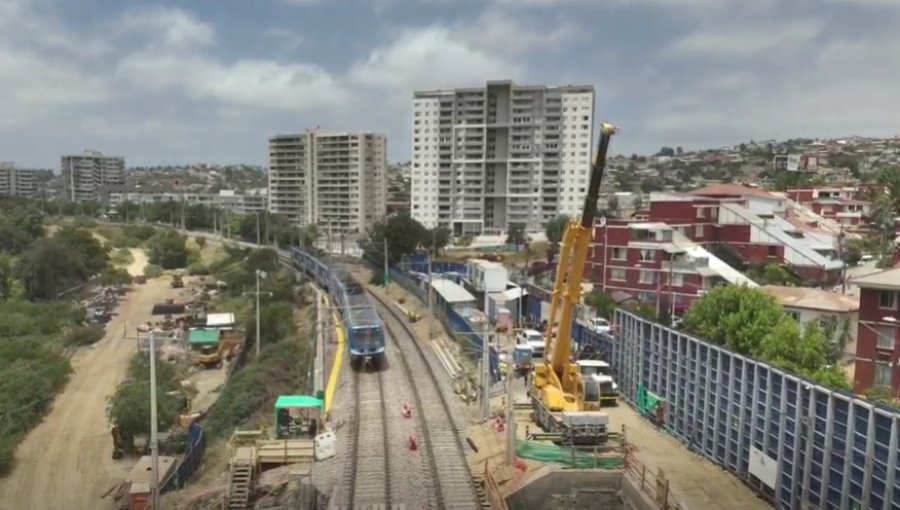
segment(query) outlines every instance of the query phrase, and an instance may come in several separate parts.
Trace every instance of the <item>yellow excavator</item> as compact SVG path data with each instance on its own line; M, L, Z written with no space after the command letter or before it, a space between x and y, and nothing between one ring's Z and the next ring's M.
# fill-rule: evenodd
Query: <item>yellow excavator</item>
M548 324L545 334L545 360L536 364L529 392L536 422L548 433L557 437L557 443L588 445L605 442L608 437L608 415L600 411L601 396L599 382L587 373L583 374L581 363L571 360L572 349L571 336L575 308L580 302L583 273L593 233L593 226L601 181L606 164L606 156L610 139L617 129L611 124L603 123L596 157L592 165L588 190L581 218L573 218L566 227L561 244Z

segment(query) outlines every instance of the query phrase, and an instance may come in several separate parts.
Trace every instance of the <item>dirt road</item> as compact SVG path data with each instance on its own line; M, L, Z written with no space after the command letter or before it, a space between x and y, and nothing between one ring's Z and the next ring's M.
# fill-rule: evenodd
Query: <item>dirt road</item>
M72 359L74 373L66 388L55 400L53 408L42 423L28 434L16 451L16 466L9 476L0 480L0 510L36 509L93 509L106 507L100 496L127 473L134 463L131 459L112 461L112 442L106 412L106 401L124 376L129 362L136 350L136 341L122 338L125 330L129 336L135 335L135 326L149 319L149 313L153 304L176 294L164 277L134 287L119 306L118 313L107 326L105 338L93 346L79 351ZM137 252L129 271L142 270L143 263Z
M144 269L148 262L148 258L146 254L143 250L135 249L130 249L133 260L127 269L132 276L138 276L143 275Z

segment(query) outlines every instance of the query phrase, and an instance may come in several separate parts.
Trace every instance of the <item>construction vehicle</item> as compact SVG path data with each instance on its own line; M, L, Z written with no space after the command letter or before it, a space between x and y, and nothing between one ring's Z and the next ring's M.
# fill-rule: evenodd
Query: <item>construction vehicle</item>
M223 364L222 347L221 341L219 344L213 345L206 345L202 346L196 362L198 366L209 368L221 368Z
M184 284L182 276L179 274L174 274L172 278L171 285L172 288L183 288Z
M617 129L610 124L603 122L596 160L592 164L590 180L581 218L572 219L566 227L562 241L551 303L550 316L544 335L545 348L544 359L536 362L529 392L536 422L548 433L555 436L555 442L573 445L595 445L606 442L608 438L609 416L600 410L601 398L600 383L596 378L582 375L582 366L571 360L572 348L572 328L575 311L581 300L583 273L592 238L599 190L606 162L606 155L610 139Z

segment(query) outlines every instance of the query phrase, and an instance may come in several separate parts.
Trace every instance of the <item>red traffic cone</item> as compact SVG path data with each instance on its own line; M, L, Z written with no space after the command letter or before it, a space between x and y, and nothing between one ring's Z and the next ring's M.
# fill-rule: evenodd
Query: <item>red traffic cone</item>
M411 434L408 439L408 447L410 451L416 451L417 449L417 442L415 436Z

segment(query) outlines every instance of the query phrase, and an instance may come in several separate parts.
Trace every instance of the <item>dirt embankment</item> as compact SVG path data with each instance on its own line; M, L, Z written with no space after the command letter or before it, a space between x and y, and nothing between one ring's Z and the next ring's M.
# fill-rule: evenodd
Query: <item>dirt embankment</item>
M52 409L41 424L31 431L16 450L16 466L9 476L0 480L0 510L41 509L87 509L106 508L100 496L116 482L125 476L134 463L131 459L112 460L112 441L106 411L107 397L111 396L126 373L128 365L136 351L135 326L149 319L152 304L175 295L166 278L159 278L137 286L120 304L117 315L107 324L105 337L97 344L79 351L72 359L74 374L63 392L57 396ZM128 269L133 273L139 267L141 251L135 251L135 261Z

